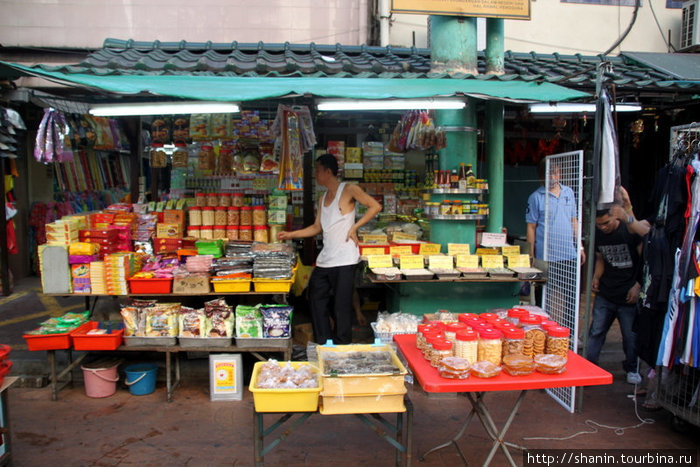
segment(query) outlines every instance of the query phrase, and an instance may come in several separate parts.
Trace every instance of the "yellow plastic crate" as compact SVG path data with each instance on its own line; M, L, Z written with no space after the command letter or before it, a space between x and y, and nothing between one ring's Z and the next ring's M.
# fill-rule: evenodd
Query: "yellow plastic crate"
M318 408L319 394L322 389L322 378L318 378L320 387L314 388L290 389L265 389L256 387L258 376L261 370L262 365L267 362L256 362L252 374L249 389L253 394L255 410L258 412L315 412ZM311 366L314 370L315 368L307 362L289 362L295 369L305 365ZM279 362L280 366L286 365L287 362Z
M211 281L215 292L219 292L224 293L224 292L231 293L250 292L251 279L226 279L224 280Z
M296 265L292 272L292 276L289 280L277 279L261 279L263 278L253 279L254 288L255 292L270 293L288 293L291 289L292 284L294 283L297 267Z
M323 373L324 363L324 354L331 352L362 352L385 351L391 354L392 363L400 370L394 374L367 374L331 376L323 374L323 381L324 393L329 396L381 394L400 394L405 391L405 376L408 372L391 346L387 345L376 346L367 344L368 345L343 345L332 347L319 346L318 350L319 360L319 367Z
M407 391L404 386L403 392L396 394L375 394L353 395L329 395L325 394L325 390L321 394L320 413L325 415L338 414L379 413L388 413L405 412L404 395Z

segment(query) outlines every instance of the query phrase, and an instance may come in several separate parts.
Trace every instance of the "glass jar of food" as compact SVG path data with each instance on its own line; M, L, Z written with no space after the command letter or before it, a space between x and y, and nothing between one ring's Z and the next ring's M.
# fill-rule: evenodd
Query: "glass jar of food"
M212 207L207 207L209 206L201 208L202 212L202 225L205 226L213 226L215 223L215 219L214 208Z
M445 330L444 332L447 340L454 343L456 340L456 333L463 330L467 330L467 325L463 323L459 322L452 322L446 324Z
M166 167L167 163L167 155L164 149L162 144L157 144L153 143L150 153L150 166L153 168L162 168Z
M215 193L209 193L207 196L207 206L212 207L217 207L218 205L218 195Z
M444 340L444 336L441 332L431 333L426 336L426 343L425 348L423 353L426 360L430 361L432 356L433 348L433 344L435 341Z
M253 225L258 226L263 226L267 224L267 216L265 206L259 205L253 207L252 221Z
M211 225L202 225L200 231L200 238L203 239L213 239L213 226Z
M190 225L187 230L187 233L188 237L199 239L201 235L201 226L196 226Z
M243 226L248 226L252 225L252 207L250 206L242 206L240 209L240 225Z
M451 213L453 215L462 215L463 213L463 208L462 201L460 200L455 200L452 202Z
M448 200L443 200L440 205L440 212L439 214L444 216L446 215L450 215L451 213L451 202Z
M199 207L203 207L206 206L206 194L201 192L199 192L195 194L195 206Z
M243 198L243 193L233 193L231 201L231 205L237 207L241 207L244 205Z
M520 319L520 324L525 333L523 354L530 357L545 353L546 343L546 334L540 325L541 319L534 315L528 315Z
M201 226L202 222L202 211L200 207L192 207L188 209L189 226Z
M488 361L496 365L500 365L502 354L502 333L495 329L484 329L479 332L479 338L477 356L478 361Z
M175 143L176 148L172 154L172 168L186 168L188 165L188 152L185 143Z
M568 328L561 326L548 327L546 350L546 353L560 356L568 360L568 358L570 339L570 331Z
M266 225L255 225L253 235L256 242L268 243L268 230Z
M517 354L524 354L524 342L525 334L522 328L506 328L502 330L504 337L502 347L502 356Z
M478 353L478 335L475 331L469 330L463 330L456 333L456 338L454 351L454 355L467 360L470 364L477 361Z
M252 226L248 225L247 225L241 225L239 228L239 240L244 241L253 241Z
M229 240L238 240L239 238L239 226L237 225L229 225L226 227L227 233L226 238Z
M232 206L227 208L227 224L230 226L238 226L240 223L240 207Z
M227 207L231 206L231 202L232 202L231 198L231 194L226 192L223 192L219 194L219 206Z
M445 340L438 340L433 342L433 351L431 355L430 363L434 368L438 368L442 359L446 357L450 357L453 356L452 349L453 345L451 341Z
M430 325L424 323L417 325L416 342L416 347L422 351L424 347L425 343L425 338L424 331L432 329Z
M221 239L226 238L226 232L227 234L226 225L215 225L213 229L213 238L216 239Z
M215 212L215 219L214 224L217 225L227 225L227 207L218 206L214 208Z
M508 310L506 320L516 325L519 325L520 319L524 316L530 315L528 311L520 308L513 308Z

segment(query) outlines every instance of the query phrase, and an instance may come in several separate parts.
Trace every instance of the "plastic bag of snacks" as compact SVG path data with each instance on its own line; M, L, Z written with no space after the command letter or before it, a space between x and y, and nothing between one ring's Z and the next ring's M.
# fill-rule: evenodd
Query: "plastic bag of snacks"
M234 317L233 308L225 303L225 299L217 299L205 303L204 311L206 316L207 324L207 330L206 337L233 337Z
M236 331L236 337L253 338L258 338L263 337L262 315L257 307L238 305L236 308L236 317L235 321Z
M494 377L501 373L501 366L496 365L489 361L478 361L473 364L471 368L471 372L475 377L484 378L489 378Z
M293 306L279 305L265 305L259 308L262 316L263 324L263 337L270 338L287 338L291 337L291 322L293 310Z
M203 309L195 309L187 307L181 307L179 314L179 337L204 337L206 333L206 316Z
M318 388L318 380L317 371L309 365L302 365L295 369L289 362L282 364L272 359L262 365L258 375L258 379L255 383L258 388L272 389Z
M89 311L77 313L67 313L60 317L50 318L40 323L38 328L28 332L26 334L31 335L54 334L69 332L83 324L89 319Z
M145 309L146 317L146 337L174 337L178 335L178 315L180 308L180 304L173 303L169 304L158 304Z

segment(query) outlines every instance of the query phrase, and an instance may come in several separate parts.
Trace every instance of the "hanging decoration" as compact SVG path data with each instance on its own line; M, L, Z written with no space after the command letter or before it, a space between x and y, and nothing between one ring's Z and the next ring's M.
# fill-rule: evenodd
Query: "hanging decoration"
M290 106L278 105L276 118L272 126L272 131L277 137L276 144L279 148L280 154L278 188L281 190L298 191L303 189L303 154L313 148L316 142L310 111L307 106Z
M438 150L447 147L446 135L444 129L435 126L432 116L426 111L413 110L405 113L397 124L393 132L387 147L391 152L406 152L412 150L426 150L432 148Z

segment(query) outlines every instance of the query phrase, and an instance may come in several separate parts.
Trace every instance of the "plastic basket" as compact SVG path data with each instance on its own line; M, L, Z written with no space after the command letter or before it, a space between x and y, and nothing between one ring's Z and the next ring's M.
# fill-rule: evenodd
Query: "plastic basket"
M372 321L371 326L374 333L375 338L380 340L383 343L389 343L393 342L393 335L411 334L415 334L415 332L408 331L402 332L393 332L389 331L385 332L381 332L377 330L377 323Z
M408 390L404 389L395 394L374 394L352 395L328 395L321 392L321 400L320 413L324 415L339 414L378 413L390 413L405 412L404 395Z
M172 283L172 278L130 278L128 280L130 288L130 293L135 294L167 294L171 293Z
M211 280L215 292L224 293L235 293L250 292L251 279L225 279L223 280Z
M76 350L86 351L95 350L115 350L123 343L123 328L112 330L107 334L86 334L91 330L99 328L99 323L94 321L89 321L86 327L81 327L75 330L70 333L73 343L73 348Z
M322 377L318 377L319 386L315 388L285 389L267 389L259 388L256 386L261 367L267 362L256 362L254 368L251 378L249 389L253 394L255 410L259 412L315 412L318 408L319 393L322 391ZM312 366L307 362L283 362L280 366L290 363L295 369L305 365Z
M22 336L26 341L28 350L32 351L71 349L72 341L71 333L88 327L90 324L89 322L84 324L69 332L55 334L33 335L26 334Z

